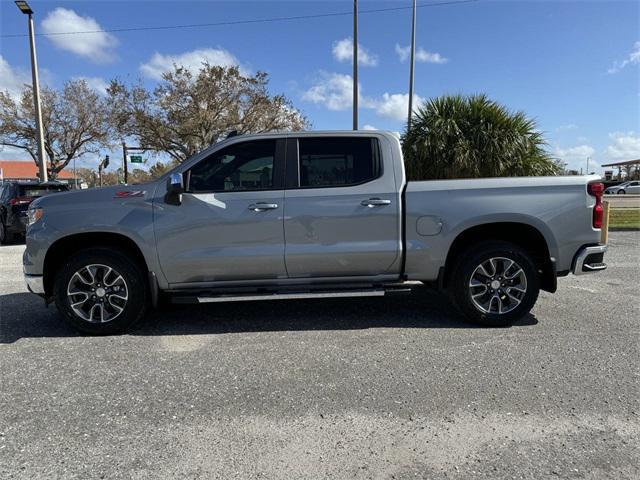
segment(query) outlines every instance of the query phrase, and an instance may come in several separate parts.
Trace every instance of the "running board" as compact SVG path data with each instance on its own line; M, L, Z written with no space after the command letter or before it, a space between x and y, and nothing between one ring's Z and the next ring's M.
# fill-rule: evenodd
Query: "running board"
M281 293L261 294L251 295L227 295L211 297L197 297L197 303L203 303L227 302L246 301L277 300L314 299L315 298L336 298L359 297L364 297L385 296L385 290L365 290L361 291L327 292Z
M376 288L333 290L323 290L267 292L262 293L254 292L244 292L211 294L213 292L201 292L188 294L174 294L171 299L172 303L196 303L200 304L207 303L234 302L275 300L293 300L306 299L339 298L378 297L402 294L409 294L412 290L412 286L408 285L395 285L390 288Z

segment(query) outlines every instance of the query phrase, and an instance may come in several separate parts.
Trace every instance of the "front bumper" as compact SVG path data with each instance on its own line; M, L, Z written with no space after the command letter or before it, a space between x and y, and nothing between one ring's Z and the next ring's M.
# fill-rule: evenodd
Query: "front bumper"
M580 275L604 270L608 267L603 261L604 254L607 250L607 245L595 245L593 246L582 247L575 256L572 269L572 273L575 275Z
M42 296L46 295L45 294L44 284L42 275L32 275L24 274L25 281L27 285L28 290L32 293Z

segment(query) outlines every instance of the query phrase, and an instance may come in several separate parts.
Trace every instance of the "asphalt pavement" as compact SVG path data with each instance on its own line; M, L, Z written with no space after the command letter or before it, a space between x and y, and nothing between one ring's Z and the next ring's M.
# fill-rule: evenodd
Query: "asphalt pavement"
M510 329L478 328L463 321L441 297L424 289L409 297L216 304L156 311L130 335L87 338L64 326L53 307L45 309L42 300L25 292L20 261L23 245L0 247L0 478L45 479L294 478L380 479L437 478L502 478L640 479L640 232L611 232L607 272L561 279L557 294L542 293L531 314Z

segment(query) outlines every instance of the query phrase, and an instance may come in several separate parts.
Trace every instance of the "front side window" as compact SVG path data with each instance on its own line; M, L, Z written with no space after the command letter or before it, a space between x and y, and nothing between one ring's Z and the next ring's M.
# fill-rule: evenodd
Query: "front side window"
M380 168L378 144L376 138L356 138L323 137L319 138L299 138L299 153L300 187L330 187L354 185L361 184L379 177L380 173Z
M261 140L235 144L216 152L196 165L190 170L188 190L193 193L235 191L265 190L273 188L273 175L276 140Z

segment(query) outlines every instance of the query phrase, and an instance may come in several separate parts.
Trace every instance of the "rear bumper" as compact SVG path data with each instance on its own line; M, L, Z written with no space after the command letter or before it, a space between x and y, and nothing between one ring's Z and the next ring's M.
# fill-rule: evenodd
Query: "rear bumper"
M596 245L592 246L582 247L575 256L572 269L572 273L575 275L581 275L604 270L608 267L603 261L604 254L607 250L607 245Z
M42 275L32 275L24 274L24 278L27 285L28 290L32 293L42 296L46 295L45 294L44 284Z

